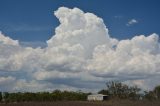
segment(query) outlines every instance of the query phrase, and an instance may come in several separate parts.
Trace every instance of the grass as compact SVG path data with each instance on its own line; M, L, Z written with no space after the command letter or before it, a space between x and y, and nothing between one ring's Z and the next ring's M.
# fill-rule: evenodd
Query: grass
M160 106L160 101L138 101L122 100L108 100L110 101L97 102L99 101L95 102L81 101L65 101L49 102L28 102L14 103L10 103L4 104L6 103L0 103L0 106Z

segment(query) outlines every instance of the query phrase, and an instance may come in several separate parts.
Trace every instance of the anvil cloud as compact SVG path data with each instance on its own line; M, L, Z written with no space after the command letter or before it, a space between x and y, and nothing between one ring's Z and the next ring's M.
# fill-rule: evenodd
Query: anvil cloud
M19 41L7 37L0 33L0 90L5 91L39 91L59 89L66 90L90 90L100 89L105 86L105 82L112 80L120 80L125 82L129 82L137 85L144 88L150 88L154 87L158 83L160 72L160 50L159 35L154 33L148 36L141 35L133 37L132 39L122 40L115 39L110 37L108 30L102 19L91 13L85 13L81 10L77 8L70 9L65 7L60 7L54 14L59 20L60 24L55 30L55 35L47 41L47 47L43 48L39 48L25 47L20 45Z

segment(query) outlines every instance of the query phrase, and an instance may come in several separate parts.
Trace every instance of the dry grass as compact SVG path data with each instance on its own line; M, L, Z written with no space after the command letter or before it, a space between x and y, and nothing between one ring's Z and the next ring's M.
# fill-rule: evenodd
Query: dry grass
M99 102L95 102L81 101L66 101L50 102L31 102L15 103L6 103L8 104L1 103L0 106L160 106L160 101L151 101L153 102L147 101L137 101L121 100L115 100L117 101L113 100L115 101L110 100L110 101Z

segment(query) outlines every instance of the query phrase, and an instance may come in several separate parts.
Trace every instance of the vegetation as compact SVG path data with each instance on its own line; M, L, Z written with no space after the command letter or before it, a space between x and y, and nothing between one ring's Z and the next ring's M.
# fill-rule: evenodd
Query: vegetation
M120 82L116 81L112 81L107 83L106 82L107 88L106 90L102 90L98 92L99 94L110 95L108 96L112 99L122 99L137 100L146 100L153 101L158 100L156 101L160 100L160 86L156 86L153 91L144 91L144 93L142 93L143 91L139 88L136 86L129 86Z
M4 98L3 96L4 102L23 102L38 101L36 102L41 101L41 102L52 101L82 101L86 100L88 94L86 93L79 92L75 92L63 91L63 92L59 90L56 90L50 93L51 92L40 92L34 93L28 92L20 93L22 92L14 93L10 93L4 92L4 96L5 94Z
M102 90L98 92L102 94L108 95L112 98L127 99L137 100L140 99L141 96L140 93L139 93L141 89L136 86L129 86L120 82L116 81L113 81L106 83L107 88L106 90Z
M56 90L52 92L38 92L34 93L30 92L21 92L13 93L3 92L3 95L0 91L0 101L3 102L7 103L10 102L44 102L61 101L85 101L87 100L87 96L92 93L75 92L71 91L64 91ZM107 82L106 85L107 86L106 89L102 90L101 89L98 93L100 94L109 95L110 102L112 100L130 100L143 101L141 100L150 101L159 101L160 99L160 86L155 87L153 90L154 91L144 91L144 93L142 93L142 90L136 86L129 86L123 83L116 81L110 81L112 82Z
M154 92L157 99L160 99L160 85L158 86L156 86L153 91Z
M0 92L0 101L2 101L2 92Z

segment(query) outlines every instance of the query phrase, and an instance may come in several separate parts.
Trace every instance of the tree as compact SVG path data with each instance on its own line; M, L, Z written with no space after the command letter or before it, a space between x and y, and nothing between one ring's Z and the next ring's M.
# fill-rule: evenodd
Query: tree
M2 100L2 92L0 92L0 103Z
M130 99L135 99L133 100L138 99L139 99L139 92L141 89L136 86L129 86L118 81L110 81L112 82L108 82L106 83L107 89L109 93L112 97L116 97L121 99L125 99L129 98Z
M158 86L156 86L153 91L155 94L157 99L160 99L160 85Z
M98 92L98 94L109 95L109 91L107 90L103 90L105 89L101 90Z
M152 101L152 100L156 100L156 96L154 92L152 91L144 91L145 95L144 96L145 99Z

